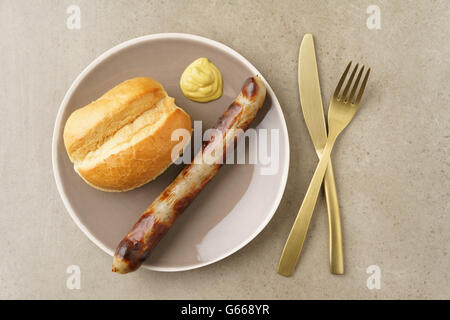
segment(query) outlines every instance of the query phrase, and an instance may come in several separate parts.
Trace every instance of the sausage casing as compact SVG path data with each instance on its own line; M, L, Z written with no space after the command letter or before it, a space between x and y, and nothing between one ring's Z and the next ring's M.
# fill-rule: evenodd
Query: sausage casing
M204 143L201 150L197 153L192 162L185 167L174 180L154 201L141 216L137 222L119 244L115 251L112 272L127 273L138 269L161 239L173 224L177 218L187 207L212 178L216 175L223 162L217 160L225 158L226 147L235 141L238 131L246 130L255 117L264 102L266 91L263 81L255 76L246 80L238 96L219 119L214 127L222 138L220 152L211 152L207 149L213 148L217 141L213 139ZM206 155L215 159L204 160Z

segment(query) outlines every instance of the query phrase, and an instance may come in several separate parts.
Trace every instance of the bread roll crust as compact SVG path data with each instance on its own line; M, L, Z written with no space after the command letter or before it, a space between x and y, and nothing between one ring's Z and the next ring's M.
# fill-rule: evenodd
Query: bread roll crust
M179 128L186 128L190 133L191 127L190 118L179 108L175 108L160 127L156 131L139 142L117 153L113 154L93 167L85 170L81 167L75 167L76 171L81 175L86 182L95 187L104 191L127 191L143 185L153 180L168 168L172 162L171 157L172 148L180 142L171 140L171 135L173 131Z
M155 106L162 99L167 96L161 84L155 80L148 78L141 77L128 80L123 82L107 92L97 100L81 108L74 111L67 120L64 131L64 142L69 156L72 161L81 160L91 151L95 149L104 142L104 140L113 134L122 127L134 120L145 111Z
M192 132L191 120L188 114L174 104L173 98L168 97L161 84L151 78L135 78L126 81L113 88L97 100L84 107L77 110L67 120L64 132L64 141L69 157L74 164L74 169L88 184L97 189L104 191L116 192L130 190L143 185L159 176L172 162L171 156L172 148L180 142L171 140L172 131L182 128Z

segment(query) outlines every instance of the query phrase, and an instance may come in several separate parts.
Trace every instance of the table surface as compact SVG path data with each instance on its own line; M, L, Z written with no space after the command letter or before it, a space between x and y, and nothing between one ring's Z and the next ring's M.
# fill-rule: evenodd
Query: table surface
M0 33L2 41L0 53L0 117L4 119L0 127L1 177L0 208L1 213L0 236L4 257L0 267L0 298L43 298L232 299L327 299L450 298L450 211L449 113L450 43L448 35L450 6L448 1L338 1L167 1L33 1L1 0L0 5ZM176 273L162 273L143 270L124 276L110 273L111 258L97 247L79 230L65 210L54 182L51 159L51 142L54 123L61 100L74 79L94 58L113 46L131 38L160 32L182 32L200 35L222 42L241 53L259 69L277 94L287 122L291 149L290 174L282 201L272 221L253 241L238 252L220 262L196 270ZM328 269L328 233L326 211L323 194L319 199L300 262L293 277L286 278L275 273L280 254L317 162L313 147L301 114L297 82L297 64L299 44L304 33L314 33L324 105L328 105L330 94L348 60L360 61L372 67L372 73L360 111L336 145L333 157L343 222L346 272L344 276L331 275ZM81 269L81 289L67 289L67 267L75 264ZM67 8L74 4L80 6L81 29L71 30L67 27ZM369 5L380 7L381 29L368 29ZM374 265L380 269L380 288L369 289L367 268Z

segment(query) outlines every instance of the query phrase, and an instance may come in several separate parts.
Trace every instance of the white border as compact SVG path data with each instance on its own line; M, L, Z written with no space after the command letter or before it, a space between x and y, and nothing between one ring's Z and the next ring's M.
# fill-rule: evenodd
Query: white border
M142 42L159 39L186 39L198 41L220 49L233 56L245 64L254 74L258 74L263 81L275 107L276 112L278 112L282 121L282 129L286 140L285 143L284 167L285 169L282 175L281 184L272 207L269 209L271 213L247 239L234 248L213 260L182 267L159 267L142 265L143 268L155 271L173 272L191 270L205 266L221 260L229 256L245 246L252 240L262 231L272 218L275 213L282 198L286 185L289 170L290 152L289 138L284 116L279 102L270 86L260 73L248 60L231 48L219 42L203 37L195 35L180 33L159 33L135 38L124 42L106 51L89 64L76 78L65 95L63 100L59 108L54 127L52 142L52 162L54 175L59 193L68 212L76 224L86 235L89 239L109 255L113 256L114 252L105 247L102 242L92 235L78 217L70 204L62 186L60 173L56 165L57 155L57 146L58 136L61 129L62 115L70 97L83 78L102 61L126 47Z

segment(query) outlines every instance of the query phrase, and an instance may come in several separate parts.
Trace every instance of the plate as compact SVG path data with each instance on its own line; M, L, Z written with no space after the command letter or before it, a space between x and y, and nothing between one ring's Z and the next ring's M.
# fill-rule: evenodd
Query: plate
M254 66L234 50L218 42L195 35L166 33L145 36L130 40L118 45L99 56L77 77L66 94L59 109L53 134L52 157L54 174L58 190L67 210L79 228L98 246L112 256L116 246L159 193L175 178L183 165L173 165L153 182L132 191L121 193L111 193L99 191L89 186L76 174L64 148L63 137L64 124L73 111L91 102L122 81L139 76L151 77L161 82L168 94L175 98L176 104L184 109L194 121L201 120L203 131L212 126L237 95L246 79L257 74L262 78L267 88L266 100L253 125L260 133L262 129L275 129L279 132L277 153L269 138L266 146L272 159L278 158L277 168L273 174L264 173L265 163L225 165L180 217L152 253L142 267L159 271L179 271L193 269L219 261L237 251L257 236L274 215L284 192L289 168L289 143L286 125L280 105L272 89ZM191 101L184 97L179 87L179 79L184 69L198 57L208 57L223 74L223 96L217 100L204 104ZM253 144L258 147L261 142Z

